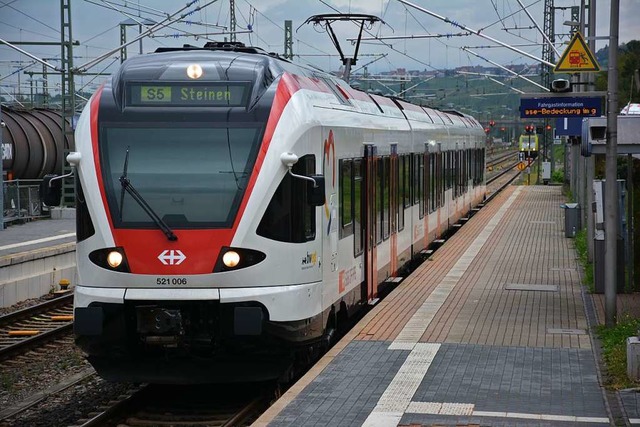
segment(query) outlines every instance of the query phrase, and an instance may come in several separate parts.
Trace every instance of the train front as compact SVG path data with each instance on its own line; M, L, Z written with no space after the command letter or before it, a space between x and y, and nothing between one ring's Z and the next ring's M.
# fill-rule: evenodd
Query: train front
M319 295L301 283L318 282L317 278L283 278L267 260L270 251L280 252L277 242L256 236L255 226L266 227L256 215L263 215L269 199L283 176L282 164L265 166L266 152L279 115L273 100L283 108L279 78L273 71L273 59L264 55L188 50L153 54L130 59L91 100L77 125L77 250L79 283L75 291L75 331L77 344L88 354L89 360L101 376L114 380L173 383L213 382L272 378L280 374L291 358L291 342L302 336L310 337L311 314L301 314L295 295ZM254 242L252 247L233 245ZM297 312L289 319L287 312Z

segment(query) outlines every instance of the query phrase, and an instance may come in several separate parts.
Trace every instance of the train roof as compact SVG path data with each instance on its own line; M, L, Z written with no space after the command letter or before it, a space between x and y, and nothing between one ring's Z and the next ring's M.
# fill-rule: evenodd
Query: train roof
M132 81L157 80L186 80L183 64L195 62L212 63L207 73L209 80L250 81L265 89L278 77L286 72L300 76L312 78L328 78L341 81L348 90L363 93L358 98L370 98L375 95L356 89L332 74L293 63L274 52L268 52L258 47L246 46L240 42L209 42L201 47L186 44L181 47L161 47L151 54L136 56L125 61L118 72L114 75L113 86L118 89L118 80ZM438 110L442 115L462 117L471 121L473 127L482 127L473 117L454 110ZM387 99L401 109L408 104L419 106L401 98L377 95ZM452 124L456 121L449 118Z

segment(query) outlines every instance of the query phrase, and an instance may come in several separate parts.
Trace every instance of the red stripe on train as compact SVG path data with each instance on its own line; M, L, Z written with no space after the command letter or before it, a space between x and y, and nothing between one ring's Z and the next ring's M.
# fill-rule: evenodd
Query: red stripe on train
M221 248L230 244L245 210L264 160L276 127L284 109L293 93L300 89L300 84L289 74L284 74L278 85L260 149L246 191L231 229L173 230L179 240L170 242L159 229L115 229L108 209L100 165L98 143L98 116L99 94L91 102L91 131L96 171L103 202L116 245L124 248L131 271L136 274L171 275L207 274L212 272Z

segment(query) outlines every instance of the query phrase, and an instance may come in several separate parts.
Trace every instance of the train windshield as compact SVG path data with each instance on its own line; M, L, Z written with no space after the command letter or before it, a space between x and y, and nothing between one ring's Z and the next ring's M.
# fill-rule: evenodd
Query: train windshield
M157 215L171 228L214 228L231 226L246 187L255 159L262 129L258 127L203 127L197 126L166 127L152 126L130 127L110 125L101 128L100 151L104 180L112 218L116 227L128 227L153 228L157 226L148 213L123 190L120 179L124 174ZM128 149L129 153L125 172L125 161Z

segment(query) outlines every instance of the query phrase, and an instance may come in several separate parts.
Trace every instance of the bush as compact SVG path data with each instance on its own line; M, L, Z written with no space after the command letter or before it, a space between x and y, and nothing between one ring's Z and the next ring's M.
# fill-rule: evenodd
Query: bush
M589 292L593 293L595 289L594 285L594 281L593 264L588 261L587 234L586 229L582 229L576 233L574 241L580 264L582 265L584 273L583 284L588 287Z
M603 325L598 326L596 331L602 343L603 353L603 358L607 366L607 377L605 381L607 387L618 390L619 389L634 387L638 385L627 377L626 368L626 342L627 338L638 334L638 329L640 326L640 319L635 319L628 316L620 320L615 327L607 328Z
M552 172L551 180L552 182L556 182L560 183L564 182L564 171L562 170L556 170Z

